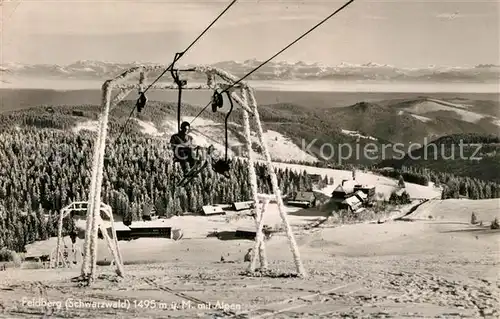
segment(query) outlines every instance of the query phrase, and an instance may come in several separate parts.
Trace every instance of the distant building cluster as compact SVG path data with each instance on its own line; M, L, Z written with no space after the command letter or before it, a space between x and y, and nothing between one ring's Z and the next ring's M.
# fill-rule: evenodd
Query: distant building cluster
M336 204L335 210L346 210L357 213L363 211L367 207L371 205L375 199L375 186L359 184L355 181L344 180L343 182L336 187L332 193L331 202Z

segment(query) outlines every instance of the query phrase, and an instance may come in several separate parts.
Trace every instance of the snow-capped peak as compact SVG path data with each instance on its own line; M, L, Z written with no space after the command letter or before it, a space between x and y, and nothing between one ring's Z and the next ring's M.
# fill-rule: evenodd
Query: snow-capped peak
M330 66L317 63L311 63L303 61L271 61L252 75L249 79L254 80L298 80L302 79L311 80L317 79L324 80L373 80L422 81L463 81L470 82L477 78L478 83L490 81L498 81L500 73L500 66L493 64L480 64L470 67L440 67L432 65L424 68L399 68L391 65L372 62L361 64L355 64L347 62L343 62L335 66ZM80 60L68 65L46 64L39 64L29 65L17 63L5 63L0 66L4 77L10 76L51 77L78 79L93 79L100 80L113 78L127 69L141 65L157 65L154 63L135 61L127 63L121 63L90 60ZM263 62L256 59L248 59L242 62L229 60L211 64L237 76L243 76ZM187 80L194 74L186 74Z

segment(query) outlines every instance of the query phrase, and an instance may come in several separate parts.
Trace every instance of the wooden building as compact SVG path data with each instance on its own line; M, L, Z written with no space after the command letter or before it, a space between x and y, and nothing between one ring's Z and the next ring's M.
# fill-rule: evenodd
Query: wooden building
M354 186L355 186L354 182L345 180L341 184L336 187L332 193L332 200L338 201L342 202L341 201L354 195Z
M221 206L217 206L207 205L208 206L203 206L202 209L203 214L208 216L209 215L224 215L226 214L224 210L223 210Z
M344 209L348 210L352 212L361 212L365 207L370 206L375 197L375 187L371 186L358 184L354 181L350 180L344 180L341 184L336 187L332 193L331 202L334 204L335 210L340 210Z
M160 220L148 221L134 221L128 226L127 226L121 222L115 222L114 225L116 232L118 241L125 240L132 240L140 238L163 238L172 239L172 227L168 223L164 223L165 220L161 219ZM111 237L111 227L107 227L108 233Z
M250 240L255 240L257 233L255 228L249 227L250 228L241 227L243 228L238 228L235 232L235 238L245 239ZM272 236L273 230L269 225L263 225L263 227L262 231L264 235L265 240L269 240Z
M286 204L292 206L305 207L307 208L316 206L316 197L314 193L315 192L293 192L286 200Z
M358 184L354 186L354 192L356 192L360 191L367 195L367 202L370 202L374 200L375 198L376 190L375 186L367 185L362 185Z
M356 191L354 195L363 203L366 203L368 200L368 195L361 191L362 190L357 190L359 191Z
M357 213L361 212L364 208L363 207L363 202L356 196L352 196L347 198L341 202L337 204L337 208L342 210L343 209L347 210L351 212Z
M234 202L232 205L232 209L236 211L240 211L244 210L251 209L254 207L254 202L252 201L246 201L244 202Z

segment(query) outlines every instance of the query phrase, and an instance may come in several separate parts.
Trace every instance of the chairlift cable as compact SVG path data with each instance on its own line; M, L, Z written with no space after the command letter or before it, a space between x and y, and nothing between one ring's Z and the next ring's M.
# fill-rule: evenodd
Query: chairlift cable
M145 89L143 93L146 93L164 74L169 71L172 67L183 55L189 51L194 44L216 23L234 4L238 0L233 0L205 29L185 50L177 54L173 61L155 80Z
M213 138L197 129L192 129L195 131L206 138L218 144L222 144L223 143Z
M176 54L174 59L172 63L151 83L148 86L144 91L140 92L141 96L143 96L165 73L169 71L178 60L193 47L195 43L211 28L226 12L235 4L237 0L233 0L204 30L185 50L181 52ZM119 135L118 140L124 132L127 125L135 110L136 106L134 106L125 124L122 129L121 133Z
M272 60L296 43L313 31L341 11L351 4L355 0L351 0L346 3L341 7L314 26L299 37L268 59L255 68L221 92L221 94L229 90L262 67L263 66ZM190 123L191 124L211 105L212 101L210 101L198 114Z
M128 123L130 120L135 110L135 106L134 108L132 108L131 112L128 117L127 120L124 125L117 139L115 140L119 140L123 133L124 133L126 126L127 128Z

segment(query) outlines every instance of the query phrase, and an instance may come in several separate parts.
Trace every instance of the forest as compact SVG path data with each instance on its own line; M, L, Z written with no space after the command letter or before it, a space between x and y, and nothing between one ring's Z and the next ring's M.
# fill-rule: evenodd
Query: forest
M95 134L86 130L74 135L68 131L80 120L97 119L99 106L63 107L45 106L19 112L4 113L0 115L0 246L23 252L25 244L55 236L57 216L61 208L74 201L86 201L89 187ZM170 216L188 211L198 213L204 205L250 200L248 176L248 168L242 160L235 160L228 180L207 168L187 188L175 188L175 183L181 176L180 168L173 163L168 144L140 133L140 129L131 124L121 139L114 138L123 127L118 119L126 118L128 102L113 111L110 118L109 137L107 144L102 191L102 200L112 207L114 213L126 219L138 220L145 205L153 207L159 215ZM411 166L388 170L373 165L343 164L321 161L315 166L347 170L355 168L397 179L401 176L407 182L426 185L430 182L443 186L442 199L464 196L473 199L500 198L500 185L494 182ZM277 170L278 181L283 194L312 189L312 183L305 171L299 174L289 170ZM145 120L153 121L173 112L173 105L154 102L146 115L139 115ZM259 192L270 193L270 182L265 168L257 163ZM70 218L65 223L65 231L71 231L74 226ZM217 121L221 120L222 114L210 113L208 117ZM186 108L186 114L197 113L195 109ZM312 165L308 163L295 162L299 164ZM324 179L323 183L332 182Z
M90 132L76 134L50 129L24 128L13 128L0 135L0 246L21 252L26 244L55 235L57 216L60 209L74 201L86 201L90 182L94 138ZM144 136L127 135L117 143L109 143L106 153L102 192L102 200L112 207L114 213L125 218L139 219L145 205L153 205L158 215L169 216L186 212L200 212L203 205L251 200L247 165L241 160L235 160L228 179L215 173L208 166L187 188L175 188L175 181L181 178L181 169L171 161L173 156L167 144ZM283 194L312 188L312 183L305 171L300 174L287 170L278 170L277 177ZM270 180L264 165L256 164L259 192L270 193ZM69 232L73 226L69 220L64 227Z

